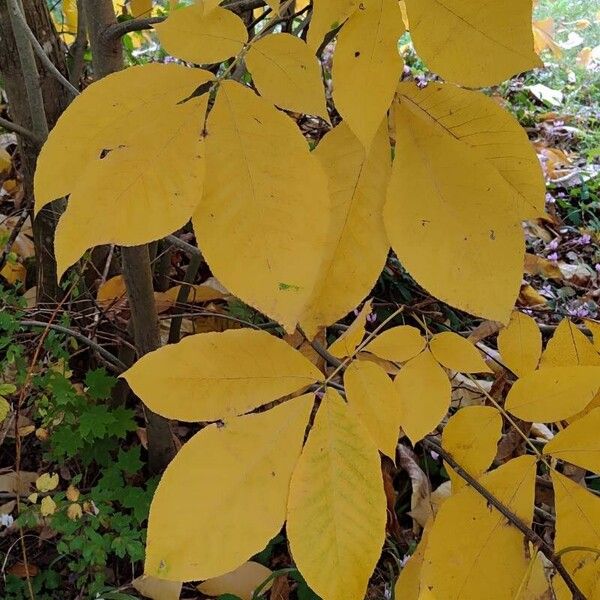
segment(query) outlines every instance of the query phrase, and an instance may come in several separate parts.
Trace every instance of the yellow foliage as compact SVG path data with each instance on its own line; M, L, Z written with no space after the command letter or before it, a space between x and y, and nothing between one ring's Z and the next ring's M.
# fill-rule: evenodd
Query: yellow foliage
M385 263L389 250L389 246L383 225L382 214L391 167L389 138L386 123L382 124L368 154L346 124L342 122L322 139L314 153L328 177L331 202L331 225L323 253L324 257L316 288L300 324L311 339L320 328L329 325L344 316L360 303L373 287Z
M267 35L251 45L246 57L246 61L254 83L263 97L284 109L306 114L319 116L329 121L321 75L321 68L316 58L307 45L298 37L285 33Z
M293 558L308 584L318 595L327 600L363 600L368 581L378 560L385 537L386 503L380 467L379 454L368 433L352 414L346 404L336 391L329 388L325 394L306 444L292 478L288 510L287 532Z
M600 498L558 472L552 470L551 475L554 487L556 518L555 550L557 553L573 547L561 556L561 561L585 597L594 600L598 598L600 575L600 563L598 559L600 551ZM572 597L561 578L557 576L554 581L557 597L564 600Z
M164 48L168 53L190 62L201 64L208 64L220 62L238 54L248 40L246 28L242 20L235 14L225 8L206 6L203 0L188 7L183 7L171 12L167 20L155 26L161 43Z
M272 571L257 562L250 561L244 563L233 571L212 579L207 580L198 586L198 590L204 594L210 596L218 597L222 595L229 594L233 595L243 600L253 600L255 591L258 588L272 575ZM268 584L261 588L262 593L268 591L272 586L272 579Z
M313 13L310 24L307 40L308 45L315 51L318 49L326 35L332 30L342 25L358 6L360 0L313 0Z
M145 575L137 578L132 581L132 587L143 596L152 600L179 600L182 588L182 583L178 582L168 581Z
M482 151L457 137L447 123L441 124L427 112L428 105L433 102L432 91L420 90L412 84L401 84L398 104L394 105L396 129L396 155L383 218L392 247L407 270L420 284L440 299L473 314L504 322L508 321L520 286L523 267L524 243L518 207L522 206L517 193L493 162L487 159ZM491 101L480 94L466 91L471 101L461 112L455 126L465 125L464 134L477 133L468 123L477 120L481 113L476 107ZM434 101L442 103L446 95L452 97L456 88L440 85Z
M365 351L372 353L378 357L389 361L398 362L404 362L413 358L419 354L426 346L427 342L416 327L403 325L391 328L381 333L365 347Z
M478 478L488 469L496 455L498 443L502 435L502 418L500 414L495 408L487 406L471 406L462 408L448 420L442 435L442 444L445 450L450 453L457 463L473 477ZM445 465L452 483L452 492L455 493L465 485L464 480L452 470L450 466Z
M221 84L216 102L208 118L206 147L207 155L206 168L209 173L201 203L193 218L194 228L202 245L202 250L214 274L230 292L279 322L291 333L305 310L318 279L329 227L329 200L325 174L293 122L267 102L236 82L226 81Z
M334 88L333 94L336 106L345 121L358 138L365 148L369 148L393 99L395 89L403 69L403 62L398 53L397 40L404 30L402 19L397 0L361 0L359 9L353 12L339 34L334 56L332 76Z
M443 332L434 335L429 344L431 352L436 360L443 366L449 369L466 373L490 373L492 372L483 359L476 347L469 341L458 334L451 332Z
M300 454L305 431L315 396L306 395L291 400L267 412L232 419L223 426L211 425L199 432L180 450L163 475L152 502L149 519L145 574L173 581L187 581L207 579L228 573L259 551L276 535L284 522L291 475ZM252 457L243 467L240 461Z
M435 597L447 600L504 600L514 598L528 568L528 560L525 555L523 535L498 511L488 504L487 500L471 487L465 486L441 505L429 535L421 573L421 589L429 589ZM533 511L536 468L536 458L532 456L522 456L483 476L479 481L490 493L524 522L530 525Z
M123 375L132 389L153 411L171 418L186 421L206 421L227 420L306 387L322 378L320 371L300 353L283 341L265 332L245 329L188 336L176 345L168 345L143 357Z
M331 354L336 357L341 358L352 356L362 341L366 331L365 328L367 318L371 311L372 300L368 300L364 305L356 318L348 328L328 349Z
M344 384L349 408L365 426L374 442L380 451L395 461L396 447L398 441L401 419L401 405L391 379L383 369L374 363L365 361L353 361L346 370L344 376Z
M394 380L394 385L400 398L401 408L401 423L402 429L414 445L434 429L440 422L448 410L451 398L451 384L445 371L438 363L429 350L425 350L417 356L406 363Z
M513 312L507 327L500 331L498 338L498 347L503 362L512 372L521 377L535 370L538 365L542 351L542 335L534 319L528 315L518 312Z
M583 366L600 366L600 355L596 350L591 342L568 318L564 318L555 331L540 359L540 368L552 367Z
M482 87L497 84L520 72L544 65L534 51L531 2L520 0L509 0L483 3L471 0L405 0L411 29L411 36L418 54L430 69L445 79L469 87Z
M515 416L525 421L534 422L555 422L567 419L583 410L594 398L600 387L600 367L574 366L570 367L548 367L528 374L518 380L511 389L506 399L505 408Z

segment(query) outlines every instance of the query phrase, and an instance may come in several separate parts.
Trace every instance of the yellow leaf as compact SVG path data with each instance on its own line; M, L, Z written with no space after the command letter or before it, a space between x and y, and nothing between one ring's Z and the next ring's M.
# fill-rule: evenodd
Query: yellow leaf
M373 441L381 452L395 460L395 453L399 435L401 415L400 403L391 379L383 369L372 362L360 361L354 361L346 370L344 376L344 383L349 409L366 427Z
M5 420L9 413L11 409L10 405L8 402L4 397L0 396L0 423L1 423Z
M392 247L407 270L427 290L441 300L473 314L502 322L507 322L519 290L523 268L524 244L517 194L492 162L484 158L478 149L456 137L428 114L427 107L434 101L426 91L423 96L411 83L400 87L402 94L394 108L396 127L396 153L384 216L384 221ZM480 116L477 106L488 101L481 95L471 92L470 110L463 111L459 123L475 120ZM443 86L439 95L453 94L452 89Z
M4 278L10 286L20 282L24 282L26 278L26 267L22 263L16 262L6 262L6 263L0 271L0 276Z
M413 358L419 354L426 346L426 341L417 328L404 325L391 328L380 334L365 347L365 351L369 352L383 359L395 362L404 362Z
M600 474L600 438L597 434L600 430L600 408L596 408L560 432L544 446L544 453L553 457L566 461L583 468Z
M43 493L48 492L54 490L58 486L59 480L59 475L56 473L51 474L45 473L38 478L35 483L37 490Z
M160 41L166 52L186 61L201 64L218 63L238 54L248 40L246 28L242 20L234 13L221 7L207 8L201 0L192 6L181 8L170 13L166 21L155 26Z
M322 139L314 153L329 178L329 193L332 201L331 224L324 253L324 259L315 293L301 320L302 327L310 338L314 337L318 329L331 324L343 317L356 306L371 291L385 264L389 250L389 246L383 225L382 212L391 170L391 156L387 123L382 124L368 154L346 124L342 122Z
M66 498L71 502L75 502L79 499L80 493L80 492L75 486L71 485L69 485L66 492Z
M440 422L447 412L450 404L451 396L451 385L446 373L435 359L429 350L426 350L406 363L394 380L394 384L401 401L401 425L404 432L414 445L434 429Z
M12 164L12 157L5 149L0 147L0 174L2 174L10 169Z
M219 576L231 571L260 550L277 534L284 522L291 475L300 454L305 431L315 396L306 395L291 400L266 412L232 419L225 426L211 425L202 430L186 443L167 468L155 493L150 510L145 570L146 574L174 581L201 580Z
M372 300L368 300L364 305L357 317L348 328L328 349L331 354L339 358L344 358L353 355L366 333L365 328L367 317L371 312Z
M592 400L600 388L600 367L577 366L575 367L548 367L528 374L518 380L512 387L506 399L505 408L515 416L525 421L532 422L555 422L567 419L584 409Z
M182 586L182 582L167 581L150 576L144 575L133 580L131 586L143 596L155 600L179 600L181 594Z
M38 158L34 183L36 211L49 202L71 193L88 166L94 162L102 162L102 158L109 150L108 157L118 148L135 146L141 156L146 152L145 139L139 140L139 132L144 131L163 140L174 134L174 128L166 113L176 107L178 103L188 97L197 87L211 79L214 75L199 69L189 69L179 65L148 64L133 67L108 76L91 85L71 103L52 130ZM194 119L199 132L202 122L202 114L197 114ZM156 162L150 159L147 169L156 169Z
M443 366L449 369L466 373L491 373L492 371L485 362L476 347L468 340L453 332L443 332L434 335L430 343L430 349L435 359Z
M385 537L386 503L380 466L379 454L368 433L350 412L346 404L335 390L328 388L303 451L292 478L288 508L287 533L294 561L310 587L320 596L328 600L363 600L368 581L379 558Z
M53 515L55 512L57 507L55 501L49 496L45 496L41 501L40 507L40 511L41 515L45 517Z
M419 600L419 596L421 584L421 571L432 522L431 520L424 528L420 541L411 557L402 569L395 586L395 600Z
M201 197L204 175L204 143L199 140L199 123L208 103L208 95L203 96L171 109L166 119L170 127L161 133L154 128L139 132L136 141L137 147L124 147L113 150L102 160L93 161L81 176L72 191L67 207L56 230L55 249L58 278L89 248L100 244L139 245L159 239L183 226L191 217ZM154 167L161 161L169 162L168 172Z
M319 370L301 354L282 340L262 331L241 329L188 336L177 344L166 346L143 357L123 375L132 389L153 411L168 417L184 421L203 421L226 420L306 387L323 377Z
M555 496L556 524L555 549L557 553L572 546L590 548L590 551L580 549L566 552L561 556L561 561L585 597L596 600L598 596L600 577L600 498L571 480L553 470L551 474ZM572 598L561 578L557 577L553 581L558 598Z
M319 62L304 41L297 37L286 33L267 35L251 45L246 57L247 65L257 89L264 98L284 109L306 114L319 116L329 121Z
M129 5L131 11L131 15L135 18L140 17L147 17L151 16L153 5L152 0L130 0Z
M233 595L243 600L253 600L253 596L256 589L260 587L272 574L271 570L256 562L249 561L243 564L231 572L225 574L215 578L207 580L198 586L198 590L206 595L215 597L227 594ZM264 593L272 587L272 580L266 585L260 588Z
M594 348L600 353L600 322L595 321L589 320L585 320L585 323L592 333L593 341Z
M428 588L437 598L448 600L504 600L515 597L528 567L528 561L525 555L523 535L497 510L490 505L484 497L471 487L464 487L442 504L430 532L422 569L421 589ZM510 461L501 467L483 476L479 481L490 493L524 522L530 525L533 511L536 470L536 457L524 456Z
M97 292L96 298L99 304L112 304L118 301L126 298L126 288L124 279L122 275L118 275L109 279L100 285Z
M558 45L554 39L554 35L555 23L553 18L547 18L545 19L533 21L534 50L539 56L546 49L550 50L555 57L559 59L563 56L563 49Z
M399 54L397 45L398 39L405 30L397 0L363 0L352 14L339 34L334 56L332 73L335 105L346 122L365 148L369 148L393 99L395 90L403 69L403 62Z
M511 206L522 219L537 218L544 214L545 200L545 183L543 173L534 147L518 121L494 100L480 93L463 89L453 85L434 82L421 89L407 81L398 86L399 101L412 109L413 114L436 126L439 132L457 140L475 156L499 174L504 182L503 204Z
M405 0L411 28L411 36L417 53L430 69L445 79L470 87L482 87L498 84L516 74L543 65L534 51L531 2L520 0L481 3L470 0Z
M307 40L308 45L315 51L320 47L326 35L331 31L342 25L358 6L358 0L313 0L313 14L310 22Z
M498 443L502 436L502 418L500 414L495 408L487 406L473 406L462 408L450 418L444 429L442 437L442 444L445 450L449 452L459 465L473 477L478 478L488 469L496 455ZM447 465L446 466L452 485L452 490L454 494L465 485L465 481Z
M281 323L288 332L292 333L311 296L319 274L328 232L330 207L326 177L316 158L310 154L307 143L293 121L248 89L235 82L226 81L221 84L215 105L208 119L207 155L206 168L211 175L206 182L204 196L193 218L194 228L202 244L202 251L215 275L227 289L243 300Z
M77 520L82 517L82 513L83 515L81 504L73 503L69 505L67 511L67 515L69 519L73 521Z
M538 365L542 350L542 337L541 332L535 320L527 315L516 311L511 314L509 325L498 334L498 347L503 363L516 375L521 377L535 370Z
M567 318L564 318L555 331L540 359L540 368L553 367L582 366L600 366L600 356L589 339Z

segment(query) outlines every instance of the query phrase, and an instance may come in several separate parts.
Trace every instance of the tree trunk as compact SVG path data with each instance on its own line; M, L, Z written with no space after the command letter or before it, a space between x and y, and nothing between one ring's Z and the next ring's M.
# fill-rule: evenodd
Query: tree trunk
M7 0L0 0L0 70L8 100L11 119L16 123L32 131L33 125L28 103L26 89L15 38L9 16ZM54 231L64 202L58 201L40 211L33 224L37 271L37 298L40 303L56 303L60 300L61 292L56 276L56 264L54 256ZM52 61L64 75L68 76L64 55L50 16L45 0L23 0L24 12L29 26ZM70 96L60 83L36 60L48 127L53 126L70 101ZM29 206L33 206L33 177L40 148L33 141L19 135L18 140L21 159L25 200Z

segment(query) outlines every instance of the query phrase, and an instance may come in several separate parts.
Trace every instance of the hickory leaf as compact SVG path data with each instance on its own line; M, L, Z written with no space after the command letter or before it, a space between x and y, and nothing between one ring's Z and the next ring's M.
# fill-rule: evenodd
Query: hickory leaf
M291 333L305 310L318 279L328 232L330 205L325 174L293 122L269 103L238 83L225 80L221 85L207 124L206 168L210 175L206 182L203 198L192 220L204 255L214 274L229 291L282 324Z
M353 12L355 11L359 4L359 0L313 0L313 13L308 34L307 41L308 45L315 51L321 46L325 37L329 32L342 25Z
M538 365L542 351L542 337L540 329L534 319L528 315L518 312L513 312L507 327L501 330L498 336L498 347L503 363L514 373L518 376L523 376L535 370Z
M417 52L430 69L446 79L470 87L481 87L496 84L520 72L544 65L534 51L532 25L532 3L527 0L507 0L503 2L478 2L470 0L405 0L412 38Z
M185 421L205 421L226 420L306 387L322 378L320 371L299 352L282 340L262 331L241 329L188 336L177 344L166 346L143 357L123 375L132 389L153 411L168 417Z
M363 600L368 581L379 557L385 536L386 506L378 452L365 428L358 422L338 393L330 388L326 393L292 478L288 508L287 531L293 558L309 586L320 596L328 600Z
M291 475L300 454L305 430L315 396L305 395L291 400L267 412L232 419L223 428L213 424L199 432L180 450L163 475L152 502L149 519L145 574L173 581L188 581L212 578L228 573L259 551L276 535L284 522Z

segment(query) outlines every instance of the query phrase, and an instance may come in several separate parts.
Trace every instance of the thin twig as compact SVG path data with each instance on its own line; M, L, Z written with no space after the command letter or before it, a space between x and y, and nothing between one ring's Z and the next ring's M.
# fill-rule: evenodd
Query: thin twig
M36 55L44 66L73 96L79 95L79 91L67 80L50 59L39 42L28 24L19 4L19 0L13 0L9 2L11 9L11 13L19 23L21 30L27 37Z
M24 127L20 125L6 119L0 117L0 126L6 130L27 138L39 145L41 145L42 141L35 133Z
M587 600L562 563L559 556L555 554L554 550L545 540L529 527L516 515L502 503L482 485L458 464L451 454L434 441L426 438L422 443L438 454L453 468L455 472L495 508L535 546L553 565L556 571L560 574L573 596L573 600Z
M312 347L327 363L336 368L340 367L342 365L342 361L328 352L326 348L320 344L317 340L310 340L304 331L299 327L297 328L301 334L309 343Z
M179 248L186 252L187 254L201 258L202 258L201 251L196 247L181 239L174 235L168 235L165 239L166 241Z

